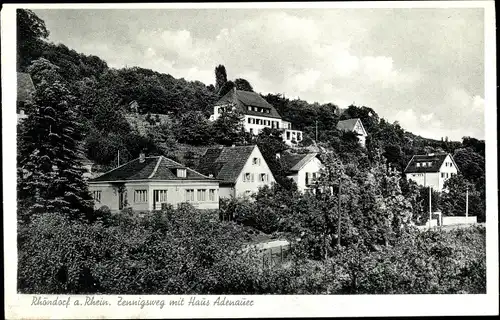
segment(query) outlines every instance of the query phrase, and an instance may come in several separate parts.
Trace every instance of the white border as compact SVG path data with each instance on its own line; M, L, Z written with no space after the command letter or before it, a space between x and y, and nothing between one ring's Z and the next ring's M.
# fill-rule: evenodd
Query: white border
M168 9L269 8L471 8L485 8L485 113L487 189L487 295L414 295L302 296L296 295L244 296L254 300L255 307L171 307L167 305L163 308L151 307L142 309L131 307L112 307L106 308L72 307L68 308L30 307L32 296L16 294L17 265L15 184L16 186L16 143L15 139L16 125L15 107L2 107L4 198L4 261L6 261L4 270L6 318L28 318L32 319L51 318L137 318L247 317L352 316L457 315L498 315L498 215L497 183L496 78L496 43L494 1L451 1L413 2L323 2L307 3L303 2L289 3L228 3L112 4L46 4L4 5L1 15L2 48L2 106L15 106L16 79L15 50L16 37L15 32L15 8L20 7L35 9L84 9L106 9L115 8L138 9L157 8ZM147 298L160 298L166 300L180 296L147 296ZM105 296L113 303L117 301L117 296ZM212 300L214 296L197 296ZM78 296L71 296L73 301Z

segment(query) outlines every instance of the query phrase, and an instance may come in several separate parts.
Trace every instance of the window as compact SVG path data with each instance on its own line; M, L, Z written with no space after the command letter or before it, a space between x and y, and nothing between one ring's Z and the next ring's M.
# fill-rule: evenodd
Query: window
M286 140L291 140L290 133L288 130L286 133Z
M209 201L217 201L216 198L216 189L210 189L209 192Z
M297 133L297 138L300 142L302 140L302 136L301 133Z
M243 181L246 182L254 182L254 174L252 173L245 173L245 175L243 177Z
M248 123L251 124L251 120L253 119L249 118L248 119Z
M194 189L186 189L186 201L194 201Z
M445 177L445 173L443 171L441 174L441 178L444 178Z
M177 177L184 178L186 178L187 170L184 168L178 168L177 171Z
M421 165L422 164L417 162L416 165L416 167L420 167Z
M198 201L206 201L206 189L198 189L198 193L197 198Z
M134 197L134 202L137 203L147 203L147 190L135 190Z
M428 162L428 166L431 167L432 166L432 162Z
M426 167L427 163L425 162L423 162L422 165L422 167Z
M93 191L93 198L95 201L100 203L101 202L101 198L102 192L99 190L95 190L97 191Z
M154 190L154 201L157 202L164 203L162 202L167 202L167 190Z
M253 133L253 128L250 128L249 131L252 135Z
M254 157L252 161L252 164L255 165L260 165L260 158Z
M251 107L249 106L247 106L247 110L250 111L251 109Z
M276 122L276 128L280 129L279 128L279 122Z
M268 174L264 173L261 173L259 176L259 181L262 182L267 182L268 180Z

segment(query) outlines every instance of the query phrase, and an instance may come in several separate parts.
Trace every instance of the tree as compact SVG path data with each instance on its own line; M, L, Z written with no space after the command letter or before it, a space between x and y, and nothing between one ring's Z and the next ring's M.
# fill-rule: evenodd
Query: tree
M219 93L219 97L222 97L229 92L235 88L235 86L234 82L230 81L228 81L223 84L224 85L220 88Z
M468 204L469 216L476 216L479 222L485 222L485 202L481 192L476 189L475 185L467 180L461 173L453 176L444 182L444 187L447 192L443 192L440 199L440 202L443 214L450 216L465 216L466 206L466 193L468 190Z
M256 142L264 158L275 178L277 183L287 190L291 190L296 189L296 185L288 178L283 165L281 161L276 156L289 148L283 141L282 134L280 130L272 128L264 128L256 138L255 142Z
M23 71L28 66L32 60L38 58L41 54L41 50L43 47L43 43L42 39L47 39L49 35L49 32L46 27L45 22L36 15L33 11L25 9L17 9L16 14L17 22L16 26L17 36L17 71Z
M221 89L227 81L227 77L226 70L224 65L218 65L215 69L215 92L220 92Z
M244 117L241 113L236 110L224 110L220 115L213 123L212 127L214 140L218 143L228 146L235 144L240 144L244 143L246 137L243 125L243 121Z
M210 143L212 136L211 126L208 120L201 111L189 111L182 115L176 126L176 134L179 142L187 143L194 145L205 145Z
M83 179L83 169L81 163L79 145L81 141L79 121L74 109L74 98L64 84L59 81L43 80L38 85L34 100L33 111L20 127L20 138L22 142L18 151L19 199L25 202L30 208L30 213L39 213L47 211L59 212L73 218L91 219L92 207L92 201L86 185Z
M253 88L250 83L247 80L240 78L236 79L235 79L234 83L237 90L248 91L253 92Z

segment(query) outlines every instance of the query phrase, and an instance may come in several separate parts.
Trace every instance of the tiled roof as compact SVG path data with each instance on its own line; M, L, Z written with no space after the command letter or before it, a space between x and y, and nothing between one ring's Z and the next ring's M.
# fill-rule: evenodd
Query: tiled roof
M30 75L28 73L24 73L18 72L17 75L17 101L23 102L30 101L31 101L32 97L32 93L33 95L35 91L35 88Z
M253 92L239 90L233 89L224 95L215 105L220 105L228 103L234 103L239 111L247 115L251 115L264 117L281 119L281 117L275 108L257 93ZM271 113L265 113L248 109L247 107L256 107L269 109Z
M238 177L255 147L256 148L255 144L250 146L239 146L219 148L209 148L201 158L197 170L203 174L207 175L211 174L216 178L226 183L234 183Z
M439 153L441 154L419 155L414 155L405 169L404 173L419 173L434 172L438 172L442 164L446 158L448 154L446 153ZM422 163L424 162L431 162L431 166L428 166L428 163L424 168L421 164L418 168L416 163ZM453 158L450 156L453 162Z
M154 156L152 157L146 157L143 162L140 162L139 158L135 159L100 176L94 179L89 182L115 181L134 180L208 180L212 179L198 172L172 160L161 156ZM177 167L186 169L186 178L177 177L176 172Z
M300 170L303 166L309 162L309 161L317 156L317 153L298 154L289 152L285 152L280 156L280 160L283 167L287 172L296 172Z
M354 131L354 128L359 119L360 118L352 118L354 119L350 119L339 121L337 125L337 129L344 131Z

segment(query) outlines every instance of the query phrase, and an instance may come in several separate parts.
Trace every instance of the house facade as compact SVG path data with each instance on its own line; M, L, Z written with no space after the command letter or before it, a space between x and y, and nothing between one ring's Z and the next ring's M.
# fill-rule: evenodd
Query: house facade
M291 146L296 144L303 140L303 131L292 129L292 123L283 119L274 107L270 104L257 93L233 89L221 98L214 106L214 112L210 117L210 121L215 121L223 111L232 111L236 110L244 115L243 123L245 131L257 135L265 128L275 128L282 130L282 137L285 143Z
M346 132L351 131L356 133L358 137L359 142L362 147L365 147L366 143L367 132L366 131L360 119L358 118L354 118L352 119L342 120L337 123L337 129Z
M438 192L443 190L445 181L459 172L458 167L450 154L443 153L441 154L414 155L408 164L404 171L407 179L415 181L418 184L425 187L431 187Z
M309 191L319 177L321 169L324 167L317 153L298 154L289 152L285 152L282 154L278 155L279 160L284 168L287 172L287 177L293 180L296 184L299 191L304 192Z
M160 210L163 204L170 204L176 207L181 203L189 203L199 209L219 209L219 181L201 174L198 172L163 156L145 157L142 153L141 156L98 177L88 180L89 190L93 196L96 208L107 205L113 213L126 208L131 208L135 211L145 211Z
M16 104L17 121L18 123L27 117L26 113L25 104L33 101L33 96L35 92L35 87L32 81L31 76L27 73L17 72L17 106Z
M275 182L274 177L259 149L255 144L251 146L238 146L218 148L211 148L207 150L200 160L197 171L205 175L214 177L220 181L219 191L220 197L228 198L231 197L248 197L257 192L259 188L266 185L270 185Z

